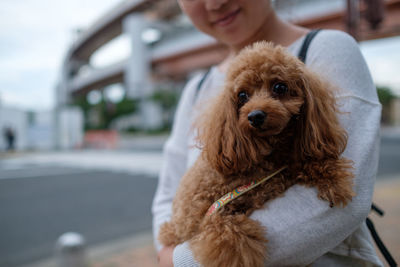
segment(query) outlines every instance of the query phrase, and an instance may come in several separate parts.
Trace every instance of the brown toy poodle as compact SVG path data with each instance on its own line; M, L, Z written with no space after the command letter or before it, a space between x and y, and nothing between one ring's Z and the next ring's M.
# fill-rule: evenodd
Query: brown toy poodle
M264 203L282 195L293 183L317 188L319 198L328 201L331 206L345 206L352 198L352 162L341 157L347 142L347 134L338 122L336 105L332 87L306 68L304 64L281 47L265 42L260 42L247 47L235 58L227 72L224 88L221 94L200 119L197 125L199 130L199 143L202 148L202 154L191 169L183 176L173 203L173 213L171 221L163 224L160 230L159 239L164 246L173 246L188 241L196 259L204 266L243 266L247 267L263 266L268 254L267 245L268 230L257 221L250 219L249 215L255 210L263 207ZM210 216L205 213L215 201L236 188L268 175L283 166L288 167L272 178L232 201Z

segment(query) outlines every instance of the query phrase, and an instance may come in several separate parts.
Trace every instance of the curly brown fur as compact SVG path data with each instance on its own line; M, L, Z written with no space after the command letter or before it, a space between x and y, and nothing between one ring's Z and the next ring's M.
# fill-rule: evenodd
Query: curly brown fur
M236 58L227 72L225 86L223 91L199 122L199 142L202 147L202 154L194 165L183 177L173 203L173 216L171 221L162 226L159 239L163 245L176 245L185 241L189 241L196 259L205 266L262 266L267 256L266 229L248 217L254 210L262 207L267 201L280 196L291 186L296 183L316 187L320 198L329 202L331 206L344 206L353 198L352 183L351 161L340 156L346 147L347 137L345 130L340 126L337 116L338 111L333 94L333 88L306 68L304 64L286 52L284 48L264 42L260 42L244 49ZM209 217L205 217L206 212L212 203L228 192L255 179L260 178L286 164L287 169L267 182L253 189L250 194L245 194L223 207L220 212Z

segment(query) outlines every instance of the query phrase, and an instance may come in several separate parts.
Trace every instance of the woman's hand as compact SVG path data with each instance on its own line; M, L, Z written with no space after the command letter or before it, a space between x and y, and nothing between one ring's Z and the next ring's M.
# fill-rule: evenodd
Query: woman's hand
M174 247L170 246L171 247L163 247L158 254L158 258L159 266L162 267L173 267L173 253Z

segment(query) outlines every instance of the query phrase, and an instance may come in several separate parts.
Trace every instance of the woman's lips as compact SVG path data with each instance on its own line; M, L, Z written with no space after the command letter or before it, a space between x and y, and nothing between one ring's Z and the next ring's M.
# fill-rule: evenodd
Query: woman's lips
M222 17L213 22L214 25L223 26L229 25L236 17L237 15L240 11L240 9L238 9L234 11L225 16Z

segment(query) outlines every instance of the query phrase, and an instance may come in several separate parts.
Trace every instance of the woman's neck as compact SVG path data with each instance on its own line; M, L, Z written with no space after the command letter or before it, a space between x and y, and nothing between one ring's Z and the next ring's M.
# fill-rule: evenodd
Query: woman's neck
M246 46L258 41L268 41L280 46L288 47L299 38L307 33L310 30L284 21L279 18L273 10L271 13L263 24L252 36L243 43L237 44L228 45L229 53L227 57L218 67L220 71L225 72L230 61L238 54L240 50Z
M273 43L279 45L287 47L300 37L308 32L308 29L300 27L296 25L287 22L281 19L277 15L274 10L271 10L267 16L263 24L254 32L255 33L242 43L236 44L228 45L230 51L236 54L244 47L258 41L268 41Z

